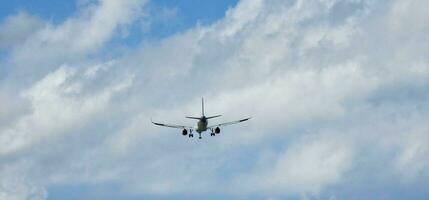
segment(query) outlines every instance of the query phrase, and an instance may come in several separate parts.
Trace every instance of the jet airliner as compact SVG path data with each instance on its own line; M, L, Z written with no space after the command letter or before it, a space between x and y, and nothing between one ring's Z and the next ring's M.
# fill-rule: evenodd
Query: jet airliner
M215 117L219 117L222 115L218 115L206 117L204 111L204 100L202 97L201 101L202 109L202 116L200 117L192 117L186 116L186 118L198 120L197 124L198 125L194 127L181 125L175 125L160 123L154 122L152 121L153 124L166 127L182 129L182 135L186 136L187 135L189 130L189 138L193 137L193 133L191 133L195 130L199 135L199 139L203 139L202 138L201 134L209 129L211 132L210 136L215 136L215 135L220 133L220 127L234 124L246 121L250 119L250 117L244 119L228 122L218 124L209 126L208 121L208 119L217 118Z

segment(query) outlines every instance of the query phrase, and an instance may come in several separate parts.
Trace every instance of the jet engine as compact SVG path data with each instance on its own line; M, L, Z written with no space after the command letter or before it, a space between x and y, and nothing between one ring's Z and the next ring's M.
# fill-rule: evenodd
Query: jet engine
M182 130L182 135L185 136L188 134L188 131L185 129Z
M218 127L215 128L215 133L218 134L220 133L220 128Z

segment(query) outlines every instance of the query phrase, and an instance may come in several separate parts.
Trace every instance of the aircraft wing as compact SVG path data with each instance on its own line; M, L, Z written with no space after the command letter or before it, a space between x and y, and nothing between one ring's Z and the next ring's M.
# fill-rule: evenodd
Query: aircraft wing
M251 117L239 120L228 122L223 123L215 125L209 126L207 127L208 129L216 127L226 126L230 125L235 124L246 121L252 118L249 118Z
M195 128L190 126L176 125L166 124L154 122L152 121L153 124L160 126L168 127L172 128L185 129L192 129Z

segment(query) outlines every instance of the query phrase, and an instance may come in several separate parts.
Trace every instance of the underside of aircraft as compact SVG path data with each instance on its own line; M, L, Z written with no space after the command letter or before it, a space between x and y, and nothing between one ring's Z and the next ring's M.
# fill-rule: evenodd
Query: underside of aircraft
M248 120L251 119L250 117L238 120L223 123L212 125L208 125L208 120L214 118L219 117L222 115L218 115L206 117L204 111L204 100L202 97L202 116L200 117L196 117L186 116L186 118L198 120L197 124L195 127L182 125L176 125L160 123L152 121L153 124L160 126L168 127L173 128L182 129L182 135L186 136L187 134L191 139L193 136L193 131L197 132L199 135L199 139L203 139L202 138L201 134L206 131L210 130L211 132L210 136L215 136L215 135L220 133L221 129L220 127L240 123Z

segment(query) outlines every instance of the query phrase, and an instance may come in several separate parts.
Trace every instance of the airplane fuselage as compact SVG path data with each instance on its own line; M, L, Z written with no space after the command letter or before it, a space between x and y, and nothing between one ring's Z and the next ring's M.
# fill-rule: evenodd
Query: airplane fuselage
M239 123L245 121L246 121L251 118L247 118L239 120L208 126L208 119L216 118L222 116L220 115L209 116L207 118L204 113L204 99L201 99L201 103L202 113L201 117L186 116L186 118L197 120L198 120L197 125L196 127L193 127L181 125L174 125L161 123L153 122L152 120L152 123L159 126L163 126L173 128L178 128L182 129L182 135L186 136L187 134L191 139L193 136L192 132L195 131L199 134L199 139L203 138L202 137L201 134L209 129L211 132L210 136L215 136L215 135L220 133L220 128L218 127ZM188 134L188 130L189 132L189 136Z
M201 133L205 131L207 131L208 121L205 116L202 116L199 121L198 121L196 130L195 131L199 133Z

